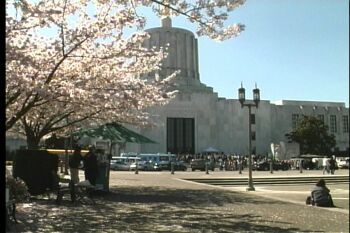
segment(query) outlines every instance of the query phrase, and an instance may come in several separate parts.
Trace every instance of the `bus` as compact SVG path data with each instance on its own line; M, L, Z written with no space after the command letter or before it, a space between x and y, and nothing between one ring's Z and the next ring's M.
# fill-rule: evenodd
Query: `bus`
M129 164L134 163L132 162L140 161L140 158L138 157L126 157L120 156L122 157L113 157L111 158L111 162L123 162Z

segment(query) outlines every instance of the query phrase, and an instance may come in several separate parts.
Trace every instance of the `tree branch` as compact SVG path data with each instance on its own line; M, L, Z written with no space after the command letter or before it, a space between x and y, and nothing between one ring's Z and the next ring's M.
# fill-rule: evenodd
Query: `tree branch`
M70 51L65 54L62 58L55 66L48 76L47 81L46 79L45 84L49 84L52 79L54 75L54 74L59 67L68 56L71 53L83 43L90 37L86 36L85 38L76 44L74 46Z
M64 24L65 14L67 2L67 0L65 0L64 6L63 9L62 18L62 22L60 26L61 27L62 41L62 53L64 57L65 55L65 43L64 34L65 36L64 31Z
M197 22L201 25L209 27L206 23L202 21L192 17L193 16L191 16L186 13L191 11L184 12L181 11L171 6L169 5L171 4L164 4L164 3L157 0L150 0L153 2L168 8L174 11L191 19L195 21L196 22ZM192 11L194 10L190 10Z

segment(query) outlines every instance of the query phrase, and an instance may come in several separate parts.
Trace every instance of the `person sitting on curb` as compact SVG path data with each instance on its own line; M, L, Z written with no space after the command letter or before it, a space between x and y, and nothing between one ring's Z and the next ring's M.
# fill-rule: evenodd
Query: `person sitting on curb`
M306 203L322 207L335 207L333 203L333 202L332 198L330 194L330 190L326 187L326 184L324 179L319 179L312 191L311 192L311 197L308 197L308 199L311 200L311 203Z

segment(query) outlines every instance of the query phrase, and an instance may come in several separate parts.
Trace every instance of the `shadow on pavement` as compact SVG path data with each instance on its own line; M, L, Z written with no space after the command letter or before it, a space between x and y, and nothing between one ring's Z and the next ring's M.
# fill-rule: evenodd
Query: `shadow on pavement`
M240 232L245 231L254 232L299 232L311 230L301 229L292 222L272 213L266 215L266 211L273 206L278 207L287 205L284 202L246 195L242 193L230 192L219 190L168 189L153 187L126 187L111 188L110 193L95 197L96 205L88 205L80 203L74 204L64 199L61 205L55 205L55 200L41 200L35 199L30 203L26 204L18 209L18 224L12 227L13 232L31 231L50 232L137 232Z

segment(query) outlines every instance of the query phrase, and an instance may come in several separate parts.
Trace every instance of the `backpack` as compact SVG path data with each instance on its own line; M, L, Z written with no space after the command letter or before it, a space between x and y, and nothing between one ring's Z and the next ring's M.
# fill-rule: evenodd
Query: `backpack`
M306 205L311 205L312 204L312 200L311 196L309 196L307 197L305 203L306 201Z

